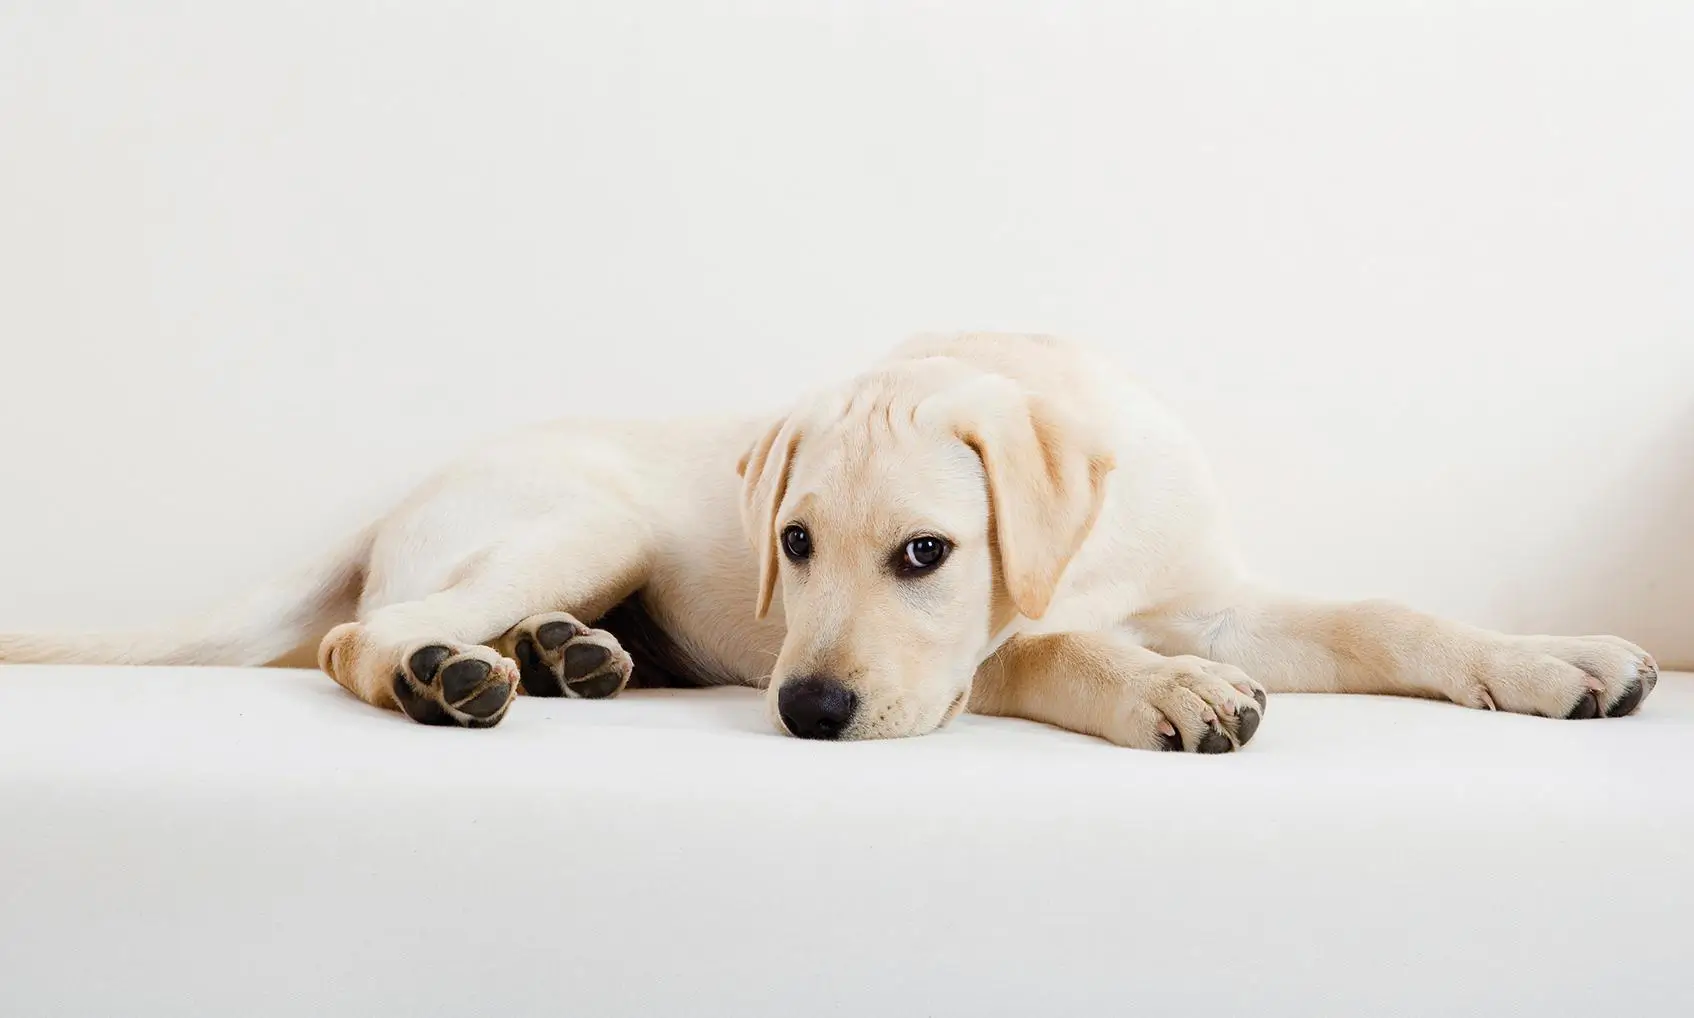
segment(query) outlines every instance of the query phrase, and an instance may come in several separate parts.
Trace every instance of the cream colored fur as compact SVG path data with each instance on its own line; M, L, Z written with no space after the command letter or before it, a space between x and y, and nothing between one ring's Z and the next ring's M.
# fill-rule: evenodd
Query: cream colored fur
M778 689L796 677L828 674L853 690L859 705L843 738L922 735L963 709L1032 718L1140 748L1233 749L1253 735L1267 690L1381 693L1443 698L1468 706L1558 717L1634 707L1657 679L1651 657L1619 638L1512 637L1438 619L1387 602L1329 603L1270 593L1250 583L1230 544L1206 465L1194 442L1161 406L1095 352L1045 336L920 336L848 384L801 399L774 419L668 424L553 423L500 439L452 466L346 547L299 576L180 631L130 636L0 636L0 660L207 664L263 664L336 622L320 645L320 665L345 688L376 706L396 707L396 675L420 648L436 645L489 667L479 695L508 697L517 684L516 646L549 620L595 619L634 592L705 679L767 687L775 725ZM953 551L936 570L902 577L889 564L915 534L945 537ZM798 521L812 537L812 558L796 564L781 552L782 529ZM628 661L607 635L588 630L580 638L609 648L627 678Z

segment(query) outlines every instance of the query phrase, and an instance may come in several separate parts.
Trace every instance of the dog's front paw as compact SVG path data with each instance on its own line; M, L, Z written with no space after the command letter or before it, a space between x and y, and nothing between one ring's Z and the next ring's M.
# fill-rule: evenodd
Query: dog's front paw
M527 618L501 637L500 646L518 662L523 690L527 695L594 699L613 696L624 688L632 673L632 660L611 633L589 627L564 612L549 612Z
M1567 637L1507 637L1486 652L1469 688L1460 691L1453 699L1470 706L1557 718L1580 719L1623 716L1636 712L1657 683L1658 671L1654 658L1638 646L1613 636Z
M410 719L424 724L476 728L492 727L503 718L517 690L519 678L515 663L483 646L452 646L436 643L409 650L392 679L392 693L400 708Z
M1105 733L1113 742L1137 748L1210 754L1231 752L1247 744L1258 730L1268 701L1265 689L1235 666L1187 655L1167 659L1157 668L1136 674L1127 691L1128 699L1115 714L1113 729Z

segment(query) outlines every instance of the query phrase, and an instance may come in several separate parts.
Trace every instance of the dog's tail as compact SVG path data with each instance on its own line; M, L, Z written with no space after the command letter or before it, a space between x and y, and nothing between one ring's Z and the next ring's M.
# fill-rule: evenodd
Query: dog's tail
M211 665L262 665L278 660L335 623L352 618L375 533L372 526L328 556L290 576L239 597L195 619L155 631L73 634L0 634L0 663L65 663Z

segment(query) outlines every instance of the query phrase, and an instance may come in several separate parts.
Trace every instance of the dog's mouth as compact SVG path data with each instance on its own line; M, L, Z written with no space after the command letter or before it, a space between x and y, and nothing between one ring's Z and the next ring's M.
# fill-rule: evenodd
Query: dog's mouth
M936 731L944 728L964 711L968 701L969 689L960 691L952 702L936 727Z

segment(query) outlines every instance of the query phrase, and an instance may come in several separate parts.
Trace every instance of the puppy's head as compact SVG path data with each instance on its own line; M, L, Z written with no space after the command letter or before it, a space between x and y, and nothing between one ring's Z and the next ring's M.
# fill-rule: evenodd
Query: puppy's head
M771 714L781 730L806 738L859 739L918 735L937 729L963 709L976 668L994 648L995 635L1020 615L1036 619L1045 614L1061 575L1094 524L1113 462L1107 450L1048 398L947 357L900 362L807 401L765 433L742 458L743 519L761 567L756 613L763 617L779 589L787 633L768 688Z

